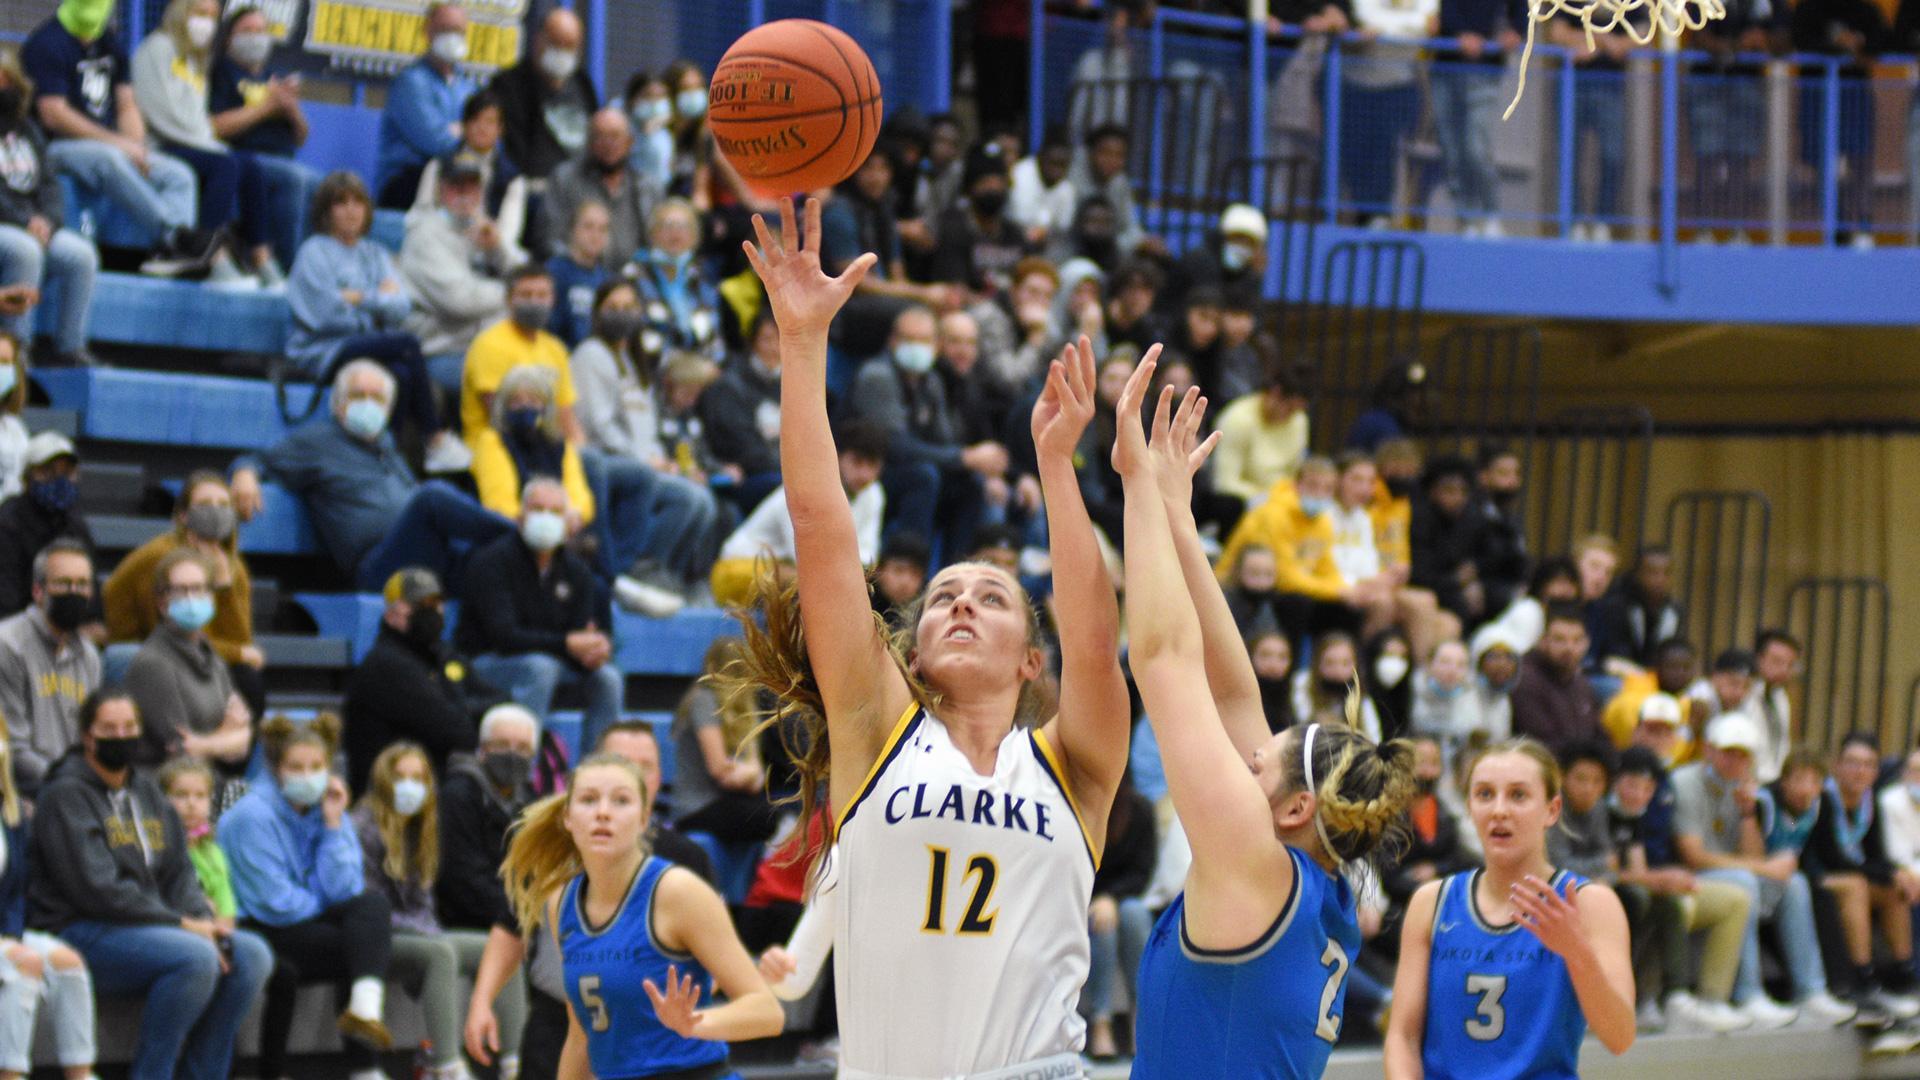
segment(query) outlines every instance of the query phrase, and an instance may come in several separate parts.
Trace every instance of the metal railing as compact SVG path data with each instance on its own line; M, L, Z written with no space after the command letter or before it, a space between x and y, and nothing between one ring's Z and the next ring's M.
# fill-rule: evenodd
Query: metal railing
M1667 507L1665 542L1672 555L1675 574L1674 595L1687 620L1683 629L1709 661L1721 650L1749 640L1763 623L1767 567L1770 544L1771 505L1764 495L1753 491L1685 491L1674 496Z
M1785 626L1805 645L1804 716L1801 727L1806 742L1831 750L1855 727L1878 732L1883 726L1890 626L1890 599L1887 584L1879 578L1808 578L1795 582L1787 592Z
M1653 420L1647 409L1637 406L1564 408L1549 421L1540 437L1539 467L1529 473L1533 551L1566 552L1587 535L1609 535L1627 550L1635 549L1644 533L1653 437Z

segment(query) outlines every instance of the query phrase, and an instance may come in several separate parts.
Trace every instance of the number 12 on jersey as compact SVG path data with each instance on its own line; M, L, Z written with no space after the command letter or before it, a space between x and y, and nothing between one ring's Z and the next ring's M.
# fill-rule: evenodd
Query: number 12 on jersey
M969 878L974 880L973 890L962 917L954 932L958 935L986 935L992 932L997 911L986 910L997 880L997 864L989 854L977 854L968 859L962 878L962 886ZM922 932L938 934L945 932L945 906L950 857L949 849L928 845L930 863L927 906Z

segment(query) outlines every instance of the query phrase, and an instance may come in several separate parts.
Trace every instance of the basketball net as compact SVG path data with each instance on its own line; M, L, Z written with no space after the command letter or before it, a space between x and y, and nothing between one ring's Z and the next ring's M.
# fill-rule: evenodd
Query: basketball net
M1503 114L1503 120L1510 117L1523 94L1536 29L1562 13L1577 18L1584 28L1588 51L1595 49L1595 35L1622 31L1637 45L1646 46L1664 34L1676 42L1685 31L1702 29L1709 21L1725 18L1726 10L1724 0L1529 0L1530 9L1526 43L1522 54L1516 95ZM1642 10L1649 16L1642 27L1628 17Z

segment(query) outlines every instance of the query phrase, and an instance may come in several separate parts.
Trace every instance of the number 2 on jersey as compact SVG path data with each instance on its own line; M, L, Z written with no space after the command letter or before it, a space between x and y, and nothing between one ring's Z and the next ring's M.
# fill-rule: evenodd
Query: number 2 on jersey
M1475 1017L1465 1021L1466 1034L1473 1040L1487 1042L1496 1040L1504 1033L1505 1013L1501 1000L1507 987L1507 975L1469 975L1466 980L1467 993L1480 995Z
M1333 1009L1341 987L1350 965L1349 959L1339 943L1329 940L1320 961L1324 965L1330 966L1331 970L1322 993L1316 1035L1329 1043L1336 1042L1342 1023L1342 1018L1333 1014Z
M610 1026L610 1018L604 1001L599 992L602 981L600 975L582 975L578 984L581 998L590 1013L590 1027L593 1032L606 1032Z
M991 856L977 853L968 860L962 880L975 879L974 889L963 916L955 931L959 935L986 935L992 932L997 911L986 911L997 880L997 865ZM944 933L946 889L950 856L950 850L929 845L930 863L927 912L922 931L929 933Z

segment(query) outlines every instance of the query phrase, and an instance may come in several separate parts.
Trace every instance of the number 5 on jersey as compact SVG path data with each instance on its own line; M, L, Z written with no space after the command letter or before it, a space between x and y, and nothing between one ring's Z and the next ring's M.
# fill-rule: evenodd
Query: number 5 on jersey
M602 981L600 975L584 975L579 978L579 989L582 1002L586 1005L590 1015L590 1029L595 1032L606 1032L610 1026L610 1018L604 1001L599 992Z
M969 859L962 877L962 885L970 878L975 882L970 900L955 931L959 935L986 935L992 932L997 911L986 910L996 883L997 865L992 857L986 854L976 854ZM930 864L927 909L922 931L926 933L944 933L946 892L950 857L950 850L929 845Z

